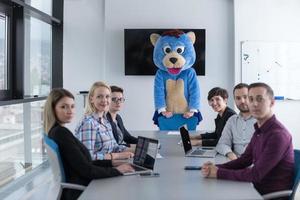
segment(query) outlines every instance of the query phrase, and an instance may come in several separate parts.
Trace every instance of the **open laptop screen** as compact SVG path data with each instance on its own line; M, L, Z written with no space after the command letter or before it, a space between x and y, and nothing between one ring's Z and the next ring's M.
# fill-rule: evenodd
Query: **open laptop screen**
M191 149L192 151L192 145L191 145L189 133L187 129L183 126L181 127L180 128L180 132L181 136L184 149L185 153L188 153Z
M153 171L156 156L158 147L158 140L153 139L139 136L135 151L135 153L133 163L140 166L144 167L148 169L152 169Z

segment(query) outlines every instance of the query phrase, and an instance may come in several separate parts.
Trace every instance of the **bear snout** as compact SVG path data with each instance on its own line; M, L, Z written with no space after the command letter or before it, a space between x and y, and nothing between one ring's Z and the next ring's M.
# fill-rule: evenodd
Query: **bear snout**
M169 59L171 63L175 64L176 63L178 59L174 57L172 57Z

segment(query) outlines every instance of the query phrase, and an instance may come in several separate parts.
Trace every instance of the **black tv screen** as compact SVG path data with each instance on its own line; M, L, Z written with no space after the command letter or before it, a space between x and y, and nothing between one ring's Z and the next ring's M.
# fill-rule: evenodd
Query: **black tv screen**
M124 29L125 54L125 75L155 75L157 69L158 69L155 65L153 61L153 52L154 48L150 41L150 35L153 33L157 33L161 35L164 32L172 29ZM194 46L196 53L196 60L193 67L198 75L205 76L205 29L179 29L186 33L190 31L194 32L196 36L196 40Z

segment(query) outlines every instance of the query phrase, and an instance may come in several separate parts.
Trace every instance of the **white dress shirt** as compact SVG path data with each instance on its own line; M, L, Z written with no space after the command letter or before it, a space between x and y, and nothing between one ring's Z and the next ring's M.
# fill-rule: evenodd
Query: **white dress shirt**
M254 124L256 123L256 119L255 119L251 116L247 118L246 119L242 117L241 112L240 114L231 116L228 120L222 132L222 134L220 139L216 147L217 152L221 154L226 156L229 152L233 152L238 156L240 156L244 151L250 141L253 134L255 130L254 129Z

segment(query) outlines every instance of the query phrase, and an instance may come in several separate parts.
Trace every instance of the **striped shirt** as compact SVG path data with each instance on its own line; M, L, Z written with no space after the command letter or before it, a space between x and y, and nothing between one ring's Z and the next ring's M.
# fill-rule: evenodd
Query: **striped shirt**
M111 126L106 118L99 118L98 113L94 113L89 115L85 115L81 122L77 126L75 130L75 135L88 149L90 153L93 160L103 160L106 153L119 152L125 151L126 147L122 145L118 145L113 135Z

